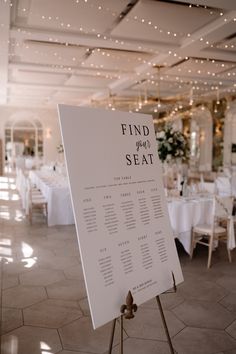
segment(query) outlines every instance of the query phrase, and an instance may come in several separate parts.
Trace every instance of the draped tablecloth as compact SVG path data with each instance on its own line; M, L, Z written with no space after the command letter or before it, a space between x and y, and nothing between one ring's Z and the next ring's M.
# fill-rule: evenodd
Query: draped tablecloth
M191 233L192 227L198 224L211 224L213 217L212 213L213 209L213 197L197 197L195 198L173 198L168 200L168 208L172 229L176 238L178 238L187 253L190 254L191 244Z
M235 198L236 196L236 174L233 174L231 178L231 180L232 194Z
M66 177L58 174L53 171L30 171L29 176L31 182L39 188L44 196L48 203L48 226L74 224L74 219L71 199L68 181Z

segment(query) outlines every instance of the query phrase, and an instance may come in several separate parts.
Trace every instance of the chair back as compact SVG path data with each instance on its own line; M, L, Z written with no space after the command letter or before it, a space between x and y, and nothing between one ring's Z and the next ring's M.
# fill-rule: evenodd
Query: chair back
M216 181L215 182L217 194L220 196L231 196L232 194L231 186L231 182L229 177L217 177Z
M215 184L212 182L204 182L203 185L203 190L211 194L214 194L215 192Z
M233 208L233 204L234 198L232 197L225 197L215 196L214 200L213 209L213 213L216 218L229 218L232 214Z

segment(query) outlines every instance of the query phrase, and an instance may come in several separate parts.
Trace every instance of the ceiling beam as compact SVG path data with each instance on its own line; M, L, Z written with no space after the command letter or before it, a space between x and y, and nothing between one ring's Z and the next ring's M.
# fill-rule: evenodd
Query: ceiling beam
M206 0L178 0L181 2L189 4L193 4L197 6L200 5L204 6L217 8L220 9L231 10L235 10L235 0L223 0L225 1L219 0L207 0L207 4L206 5Z
M36 84L27 83L13 82L12 81L7 84L7 87L12 88L24 88L28 89L47 90L57 91L70 92L83 92L94 93L95 90L94 87L85 87L79 86L81 87L76 86L72 86L56 85Z
M168 67L179 61L179 57L183 58L187 56L199 56L199 53L202 53L204 59L204 53L203 49L207 46L201 39L213 34L216 30L216 38L218 35L218 31L224 32L225 30L227 33L227 28L228 24L236 18L236 11L230 11L219 18L207 24L200 29L194 32L190 37L183 40L181 46L175 49L174 57L170 47L168 51L160 53L155 56L147 63L136 67L136 73L131 76L127 77L126 79L122 78L115 81L110 85L111 91L117 93L127 88L134 83L137 79L137 74L141 76L148 73L152 69L152 65L163 65L164 62L168 62ZM95 98L100 98L104 96L105 92L101 92L95 95ZM225 53L224 55L229 61L230 57L232 60L232 54ZM206 57L207 59L210 53L206 51ZM217 48L216 52L220 58L219 54L219 50ZM214 56L215 51L212 50L212 55ZM218 81L224 81L223 79L221 80Z
M58 66L31 63L19 62L10 62L8 66L9 66L9 69L14 69L23 71L27 72L31 71L35 72L52 73L60 75L58 74L78 75L93 76L104 77L107 75L114 78L118 76L118 75L117 71L107 70L103 69L89 68L83 68L71 67L67 66L62 68ZM100 73L100 75L97 75L98 70Z
M126 39L118 37L102 35L101 34L93 35L92 34L68 33L57 32L46 30L40 29L36 29L25 27L19 27L15 26L11 28L10 37L23 41L24 40L29 40L42 41L54 43L68 43L72 45L77 45L95 48L117 49L120 50L147 52L153 52L162 50L175 49L180 46L177 44L169 44L161 42L145 41L145 43L139 40L131 39Z

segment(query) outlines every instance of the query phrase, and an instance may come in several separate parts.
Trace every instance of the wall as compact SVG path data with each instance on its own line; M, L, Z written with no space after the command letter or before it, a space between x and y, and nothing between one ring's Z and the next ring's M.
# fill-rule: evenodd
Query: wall
M225 167L229 167L232 165L230 164L236 165L236 153L232 154L231 150L232 144L236 144L236 101L235 101L231 103L230 108L227 112L225 119L224 132L224 165Z
M213 140L212 125L213 125L212 118L210 111L207 109L201 110L203 109L199 108L194 111L194 112L192 116L192 121L196 121L195 122L199 128L199 135L200 133L199 144L200 152L198 169L201 171L211 171L212 167L212 144Z
M58 116L56 107L53 109L28 108L18 107L14 107L0 106L0 139L4 140L4 128L7 121L12 119L17 120L24 119L31 120L35 119L39 120L42 124L44 129L44 161L47 162L58 160L59 155L56 148L61 142L61 136L60 132Z

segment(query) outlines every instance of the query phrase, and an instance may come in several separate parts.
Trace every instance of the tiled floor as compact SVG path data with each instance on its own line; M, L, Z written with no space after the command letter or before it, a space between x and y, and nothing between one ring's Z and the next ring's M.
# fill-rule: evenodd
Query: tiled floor
M66 354L107 353L111 325L109 324L93 332L90 319L74 226L56 227L48 228L39 217L30 228L22 213L13 179L4 177L0 181L0 243L2 263L1 269L2 333L1 354L51 354L55 353ZM233 264L228 263L224 246L214 252L212 269L206 270L207 253L205 249L198 248L192 263L180 247L179 252L185 278L185 282L179 286L176 294L164 294L161 298L174 347L178 354L236 354L236 252L233 252ZM124 354L170 354L156 301L152 300L139 308L135 319L124 322L125 329L124 340ZM113 354L119 354L118 339L116 336Z

